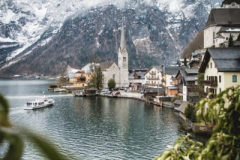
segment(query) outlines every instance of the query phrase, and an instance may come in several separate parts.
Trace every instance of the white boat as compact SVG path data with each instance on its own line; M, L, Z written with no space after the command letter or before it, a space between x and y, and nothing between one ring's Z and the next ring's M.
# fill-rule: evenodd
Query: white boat
M53 105L55 101L52 99L48 98L44 96L44 97L36 99L35 101L29 101L24 105L24 109L27 110L31 110L40 108L47 107Z
M84 97L86 96L86 92L82 90L77 90L73 92L74 97L75 96Z

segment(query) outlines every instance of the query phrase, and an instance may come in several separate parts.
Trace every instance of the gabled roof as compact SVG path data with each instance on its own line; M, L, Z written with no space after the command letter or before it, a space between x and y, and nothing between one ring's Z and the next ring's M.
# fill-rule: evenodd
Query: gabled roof
M215 8L217 9L212 9L209 15L208 20L205 27L207 27L213 25L230 26L234 27L235 26L240 26L240 9L238 8Z
M74 73L74 74L79 71L82 71L79 69L75 69L71 67L68 65L66 70L67 74L69 74Z
M240 70L240 48L212 48L207 50L202 63L199 70L200 73L204 73L207 65L211 57L212 57L213 60L218 70L218 72L239 72Z
M240 0L224 0L222 3L221 7L223 7L224 4L230 4L234 2L237 2L235 3L240 4Z
M106 61L108 62L104 62L100 63L100 66L98 67L100 67L102 71L107 71L105 70L109 68L116 62L110 61Z
M191 74L198 74L199 69L197 68L189 68L185 69L185 70L188 75Z
M144 75L146 75L150 70L154 68L159 71L162 71L162 67L160 66L153 66L148 70L146 71Z
M133 72L129 74L129 79L134 79L134 76L137 75L141 77L140 79L145 79L144 74L146 73L142 72Z
M188 68L185 66L168 66L170 67L165 67L165 74L170 75L176 75L180 69Z
M188 82L193 81L197 81L197 75L193 76L189 76L185 77L185 81Z
M87 64L84 66L83 66L81 70L82 70L86 73L91 73L93 68L94 68L95 65L95 67L101 65L98 63L89 63Z

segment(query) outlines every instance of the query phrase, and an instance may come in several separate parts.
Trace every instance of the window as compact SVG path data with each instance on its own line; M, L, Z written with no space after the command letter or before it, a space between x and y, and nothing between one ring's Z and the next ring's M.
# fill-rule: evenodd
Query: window
M123 61L126 61L126 57L123 57Z
M219 76L219 83L221 83L221 76Z
M207 78L206 80L208 80L208 75Z
M232 78L232 82L237 82L237 75L233 75Z
M221 88L219 88L219 94L221 92Z

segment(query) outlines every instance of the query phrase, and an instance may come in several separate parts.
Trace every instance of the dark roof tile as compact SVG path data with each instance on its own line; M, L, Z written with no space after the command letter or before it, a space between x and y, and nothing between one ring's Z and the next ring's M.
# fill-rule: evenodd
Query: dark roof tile
M204 57L203 62L200 67L199 72L204 73L206 68L206 66L208 63L211 56L219 72L239 72L240 70L240 48L210 48L212 49L208 49Z
M240 9L238 8L219 8L215 9L212 9L207 22L206 25L206 27L213 25L231 26L233 27L236 26L240 26Z

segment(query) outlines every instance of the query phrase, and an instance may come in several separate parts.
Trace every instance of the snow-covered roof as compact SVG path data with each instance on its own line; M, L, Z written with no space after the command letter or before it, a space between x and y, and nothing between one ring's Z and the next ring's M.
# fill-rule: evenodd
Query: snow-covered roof
M75 69L69 66L67 67L67 71L66 71L68 75L71 74L73 74L74 72L74 74L79 71L82 71L79 69Z

